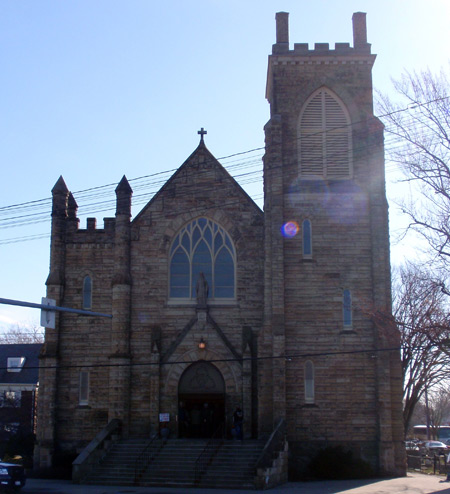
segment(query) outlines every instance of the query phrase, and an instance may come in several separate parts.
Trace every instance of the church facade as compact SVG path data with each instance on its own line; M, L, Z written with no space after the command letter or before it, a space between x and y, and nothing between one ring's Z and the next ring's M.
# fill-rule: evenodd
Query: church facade
M378 474L401 475L405 473L402 415L402 381L397 332L389 316L391 308L388 218L384 173L383 126L373 114L371 71L375 58L367 41L365 13L353 15L354 44L337 43L334 49L320 42L311 50L307 44L289 46L288 13L277 13L277 36L269 61L266 96L270 105L270 119L265 127L264 184L264 213L206 148L203 129L198 147L145 207L131 220L132 189L124 176L117 186L116 218L105 218L103 228L97 228L95 218L88 219L86 229L80 229L76 201L61 177L52 189L53 199L50 271L47 281L47 296L62 306L110 314L112 318L57 313L55 330L47 328L41 359L36 459L36 467L50 466L58 455L79 453L112 419L120 419L122 437L148 437L164 424L173 436L206 436L222 423L230 436L234 409L242 408L244 438L267 438L281 419L285 420L291 472L300 471L321 447L341 444L371 464ZM210 416L207 431L190 421L184 428L179 404L190 417L197 417L207 402Z

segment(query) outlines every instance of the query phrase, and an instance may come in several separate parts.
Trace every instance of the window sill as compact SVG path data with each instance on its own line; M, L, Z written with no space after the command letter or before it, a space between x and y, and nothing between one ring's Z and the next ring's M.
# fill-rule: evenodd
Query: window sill
M312 258L302 258L301 261L301 263L304 263L309 264L307 263L312 263L316 264L317 262L317 260Z
M313 403L306 403L300 406L301 409L307 408L312 409L317 409L319 408L317 404Z
M341 335L356 335L357 333L354 329L349 327L350 328L345 328L342 330L340 332Z

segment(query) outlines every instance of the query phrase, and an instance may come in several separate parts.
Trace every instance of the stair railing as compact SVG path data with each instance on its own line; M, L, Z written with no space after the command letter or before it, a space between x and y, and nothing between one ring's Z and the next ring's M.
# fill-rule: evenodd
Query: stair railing
M256 463L255 472L260 468L267 468L271 466L274 458L274 455L280 451L281 451L285 443L286 437L286 424L284 419L280 419L279 423L278 423L265 445Z
M195 464L195 482L197 485L200 481L201 476L202 476L210 462L224 442L224 423L221 423L212 436L208 441L203 450L198 457Z
M147 444L141 452L135 463L135 469L134 482L138 483L143 474L147 469L150 464L154 459L161 449L163 445L157 450L152 449L152 445L158 437L158 433L155 433Z
M80 483L104 457L107 451L111 445L115 436L120 438L121 422L117 419L113 419L107 424L83 450L72 463L72 481L75 483Z

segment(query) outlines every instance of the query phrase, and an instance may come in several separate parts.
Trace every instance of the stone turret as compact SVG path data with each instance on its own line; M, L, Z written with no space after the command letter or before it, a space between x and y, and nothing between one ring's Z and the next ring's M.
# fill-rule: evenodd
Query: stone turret
M56 412L59 352L60 314L57 312L55 319L55 329L46 328L45 337L45 343L41 351L39 377L42 394L39 399L37 410L37 444L35 450L35 467L40 468L51 467L55 451L55 433L57 418ZM56 305L62 305L65 281L65 257L66 247L65 242L68 216L73 216L73 203L70 199L71 195L61 175L52 190L52 214L50 265L50 272L46 282L47 288L47 297L56 301Z
M77 231L79 226L79 219L77 215L78 206L72 193L69 193L68 202L68 215L67 219L68 225L68 231L73 232Z
M130 354L130 334L131 286L132 282L130 271L131 227L130 221L131 213L131 203L132 189L124 175L116 189L116 212L114 258L114 273L112 281L112 332L110 361L113 365L110 370L110 380L109 384L110 394L109 421L115 418L121 421L124 435L128 433L129 412L130 402L129 390L131 385L130 380L131 375L130 368L131 359Z
M133 192L125 175L124 175L120 182L115 190L116 196L116 215L125 215L131 218L131 202L132 192Z
M50 272L46 282L47 286L52 285L63 285L64 281L65 245L65 238L66 220L68 216L68 209L69 191L62 176L60 176L52 190L52 218L51 239Z

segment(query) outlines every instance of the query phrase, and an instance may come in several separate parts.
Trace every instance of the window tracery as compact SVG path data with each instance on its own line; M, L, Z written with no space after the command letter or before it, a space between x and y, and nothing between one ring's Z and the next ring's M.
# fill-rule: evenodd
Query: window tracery
M173 242L170 251L170 285L169 294L170 298L189 299L196 299L196 285L200 274L202 272L208 284L208 298L213 299L229 299L235 297L235 276L236 256L234 246L228 233L221 226L207 218L201 217L194 220L180 230Z

